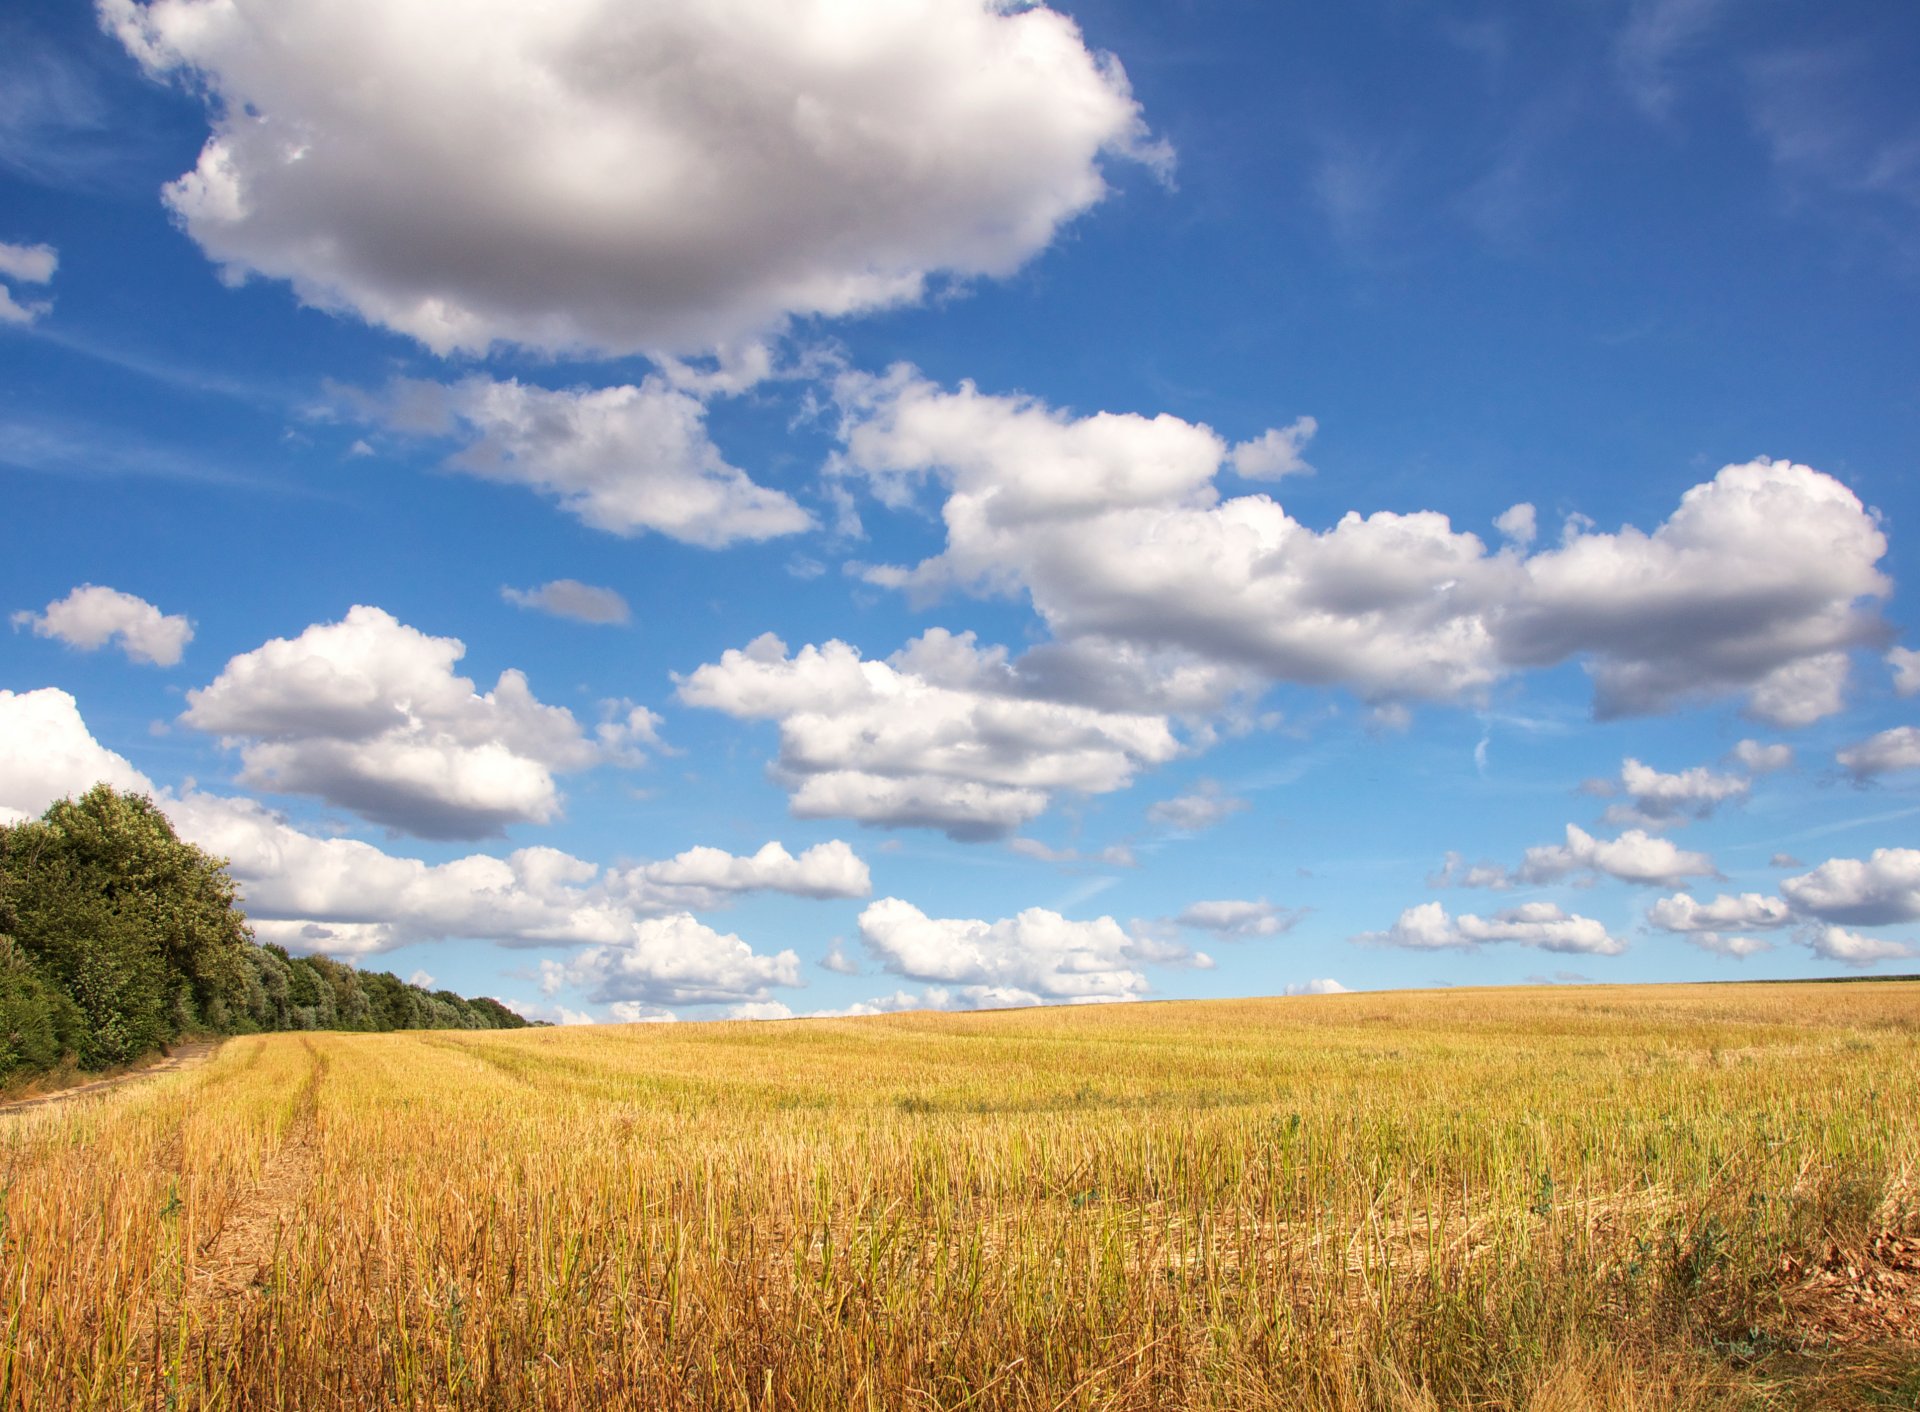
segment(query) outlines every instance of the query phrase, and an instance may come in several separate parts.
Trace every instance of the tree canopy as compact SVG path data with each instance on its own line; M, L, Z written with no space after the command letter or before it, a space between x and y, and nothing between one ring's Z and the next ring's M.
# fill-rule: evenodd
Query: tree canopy
M77 799L58 800L39 819L0 827L0 1084L69 1063L91 1070L134 1061L185 1035L290 1029L513 1028L528 1023L498 1002L424 990L383 972L364 972L324 957L297 957L276 946L256 945L225 862L177 836L168 818L150 799L99 784Z

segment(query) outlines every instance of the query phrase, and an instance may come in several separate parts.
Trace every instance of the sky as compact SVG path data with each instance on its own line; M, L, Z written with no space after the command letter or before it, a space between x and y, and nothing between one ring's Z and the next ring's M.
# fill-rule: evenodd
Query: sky
M229 860L259 939L510 1003L536 1019L637 1022L1443 986L1873 975L1920 971L1920 477L1920 10L1864 0L1815 7L1678 0L1087 3L1059 9L973 0L466 0L14 0L0 18L0 821L104 781L153 794L185 837Z

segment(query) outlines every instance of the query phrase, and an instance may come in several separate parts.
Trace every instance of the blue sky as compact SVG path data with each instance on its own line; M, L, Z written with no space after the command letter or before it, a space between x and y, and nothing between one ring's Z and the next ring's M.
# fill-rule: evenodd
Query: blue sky
M1910 571L1920 424L1920 19L1903 6L1591 0L1563 6L1178 4L999 9L965 0L447 5L436 0L104 0L95 8L28 0L0 18L0 445L9 526L0 573L0 811L15 818L101 778L154 792L186 835L231 858L262 937L505 999L546 1018L649 1019L1579 979L1634 981L1901 972L1920 954L1920 672Z

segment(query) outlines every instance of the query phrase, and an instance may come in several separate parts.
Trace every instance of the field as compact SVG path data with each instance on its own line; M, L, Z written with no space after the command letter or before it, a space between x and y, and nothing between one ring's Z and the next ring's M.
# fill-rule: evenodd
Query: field
M1832 1408L1920 1406L1920 984L1865 983L1437 992L795 1022L484 1033L296 1034L232 1040L197 1067L0 1120L1 1408L1024 1408Z

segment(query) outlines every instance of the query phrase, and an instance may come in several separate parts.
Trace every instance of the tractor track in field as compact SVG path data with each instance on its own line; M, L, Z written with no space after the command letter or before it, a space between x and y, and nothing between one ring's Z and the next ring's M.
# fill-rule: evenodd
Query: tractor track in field
M315 1067L298 1096L294 1116L281 1142L249 1192L226 1217L193 1266L184 1302L185 1308L205 1307L242 1296L259 1285L280 1249L287 1230L304 1205L318 1168L317 1093L327 1068L325 1059L314 1053Z

